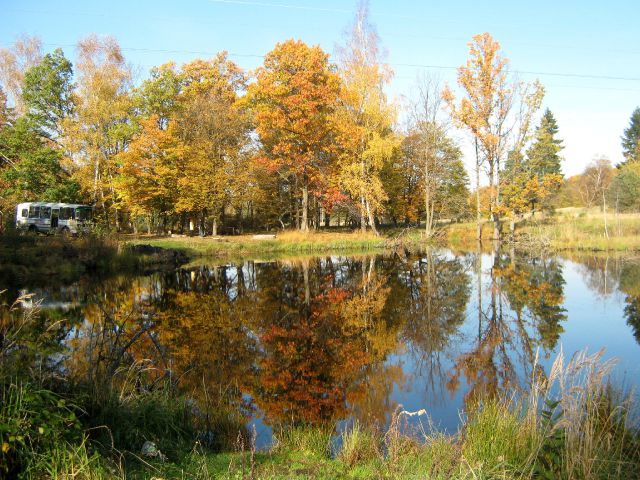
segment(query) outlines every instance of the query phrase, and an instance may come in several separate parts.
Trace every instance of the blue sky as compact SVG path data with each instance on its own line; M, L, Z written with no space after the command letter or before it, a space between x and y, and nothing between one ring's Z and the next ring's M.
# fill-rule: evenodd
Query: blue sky
M545 104L556 116L565 145L563 171L569 175L579 173L595 155L607 155L615 164L622 159L620 137L634 108L640 105L640 1L564 1L508 2L388 0L370 0L370 11L395 76L388 93L399 100L409 96L420 72L434 72L444 82L455 85L455 68L466 61L468 50L467 43L474 34L489 31L502 45L503 52L523 80L540 79L547 89ZM107 34L116 37L129 61L138 68L139 79L144 78L149 68L172 59L179 63L227 49L238 64L247 69L258 67L262 56L278 42L290 38L299 38L310 44L318 44L333 54L355 12L355 0L189 0L69 1L0 0L3 27L0 31L0 46L7 47L21 34L40 35L47 51L60 46L72 60L76 41L90 33ZM459 132L460 143L466 144L466 136Z

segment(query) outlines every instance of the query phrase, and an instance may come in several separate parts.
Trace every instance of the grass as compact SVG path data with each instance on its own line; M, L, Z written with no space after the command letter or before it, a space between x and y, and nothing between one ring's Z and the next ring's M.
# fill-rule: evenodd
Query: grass
M135 244L148 244L159 247L183 251L191 256L236 256L337 251L354 252L381 249L388 245L390 239L385 236L376 237L374 234L325 232L311 232L307 233L292 231L278 233L276 239L268 239L258 240L249 235L225 237L176 237L150 238L140 237L130 241Z
M640 214L621 214L607 213L607 223L608 237L605 232L605 216L597 209L564 208L557 211L552 217L535 217L520 224L516 230L516 238L520 244L537 248L545 248L557 251L605 251L609 252L624 251L640 251ZM464 249L473 248L477 245L475 223L451 224L447 229L446 243L451 247ZM482 235L485 240L489 238L492 232L492 224L486 222L482 227ZM509 228L505 223L504 228Z
M191 401L180 396L168 385L150 390L144 387L143 371L132 366L124 385L106 377L103 381L113 389L82 390L79 386L71 392L56 393L37 383L4 376L0 388L0 474L22 478L135 479L212 479L381 478L490 479L623 479L640 477L640 421L633 415L636 404L632 394L621 395L607 383L614 363L604 360L602 351L590 356L583 352L566 361L561 352L546 376L536 373L530 393L522 399L505 391L496 398L481 398L468 406L458 433L451 435L435 431L429 422L409 422L408 418L427 413L396 410L386 430L356 422L338 434L332 426L303 425L274 428L274 445L266 451L255 450L255 431L249 432L240 418L231 426L227 415L218 415L226 420L203 424ZM153 458L142 457L140 445L151 440L162 453ZM206 438L227 438L222 442L208 442ZM0 358L7 358L8 351L1 352Z

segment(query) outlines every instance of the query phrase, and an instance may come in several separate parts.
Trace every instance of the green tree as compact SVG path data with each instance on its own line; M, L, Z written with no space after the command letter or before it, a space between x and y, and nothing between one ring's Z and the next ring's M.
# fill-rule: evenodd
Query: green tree
M607 193L607 199L612 206L618 211L640 211L640 163L631 163L622 165L613 179Z
M58 137L62 134L61 127L61 121L73 112L73 71L72 64L64 55L61 49L57 49L51 54L46 54L41 63L32 67L25 72L22 88L22 98L27 110L27 115L37 126L46 137Z
M534 140L527 152L527 157L526 168L541 181L545 175L552 174L561 175L561 159L559 152L563 149L562 140L555 138L558 132L558 125L553 115L549 109L546 109L542 117L541 122L536 130Z
M61 152L46 144L39 131L35 129L33 123L23 116L11 124L0 127L0 209L5 212L12 211L16 204L22 201L74 201L78 199L79 185L70 179L69 174L61 167Z
M636 162L640 160L640 107L637 107L633 112L630 119L629 127L625 129L622 138L621 136L623 150L623 154L625 158L625 162Z
M169 120L179 107L179 96L181 88L181 77L180 73L176 71L174 64L171 62L151 69L150 78L144 81L141 86L136 92L135 98L136 108L139 114L145 117L157 116L158 126L163 129L167 129Z

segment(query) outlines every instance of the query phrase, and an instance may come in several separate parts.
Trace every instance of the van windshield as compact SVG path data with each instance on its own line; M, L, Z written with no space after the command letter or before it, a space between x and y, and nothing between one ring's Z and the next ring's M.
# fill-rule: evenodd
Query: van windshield
M92 211L91 207L79 207L77 208L76 209L76 219L80 221L86 221L91 220L92 216Z

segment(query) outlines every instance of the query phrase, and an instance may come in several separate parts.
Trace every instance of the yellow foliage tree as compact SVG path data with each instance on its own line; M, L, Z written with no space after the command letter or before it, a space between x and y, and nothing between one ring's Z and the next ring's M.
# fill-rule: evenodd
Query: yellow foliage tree
M359 8L346 45L340 51L340 73L343 81L342 104L336 116L336 121L340 127L342 151L339 185L359 205L361 230L366 231L367 225L377 234L375 223L375 214L382 209L383 203L387 198L380 176L385 163L391 159L400 142L393 130L396 113L394 106L388 103L383 87L390 81L392 73L388 66L381 63L381 55L377 33L368 20L368 7L363 3Z

